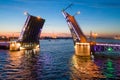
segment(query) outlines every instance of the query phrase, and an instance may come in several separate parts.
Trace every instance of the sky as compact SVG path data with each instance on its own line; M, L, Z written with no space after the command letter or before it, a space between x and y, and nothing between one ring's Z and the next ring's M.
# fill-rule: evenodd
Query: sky
M85 34L85 35L89 35L90 31L97 33L98 33L98 35L118 35L116 34L120 35L120 0L0 0L0 32L21 32L21 30L24 25L26 19L27 17L23 14L26 10L29 14L36 16L39 16L45 19L46 20L42 31L44 33L70 33L68 26L61 12L62 10L72 3L73 5L65 11L72 15L74 15L77 11L81 11L79 15L75 15L75 17L82 30Z

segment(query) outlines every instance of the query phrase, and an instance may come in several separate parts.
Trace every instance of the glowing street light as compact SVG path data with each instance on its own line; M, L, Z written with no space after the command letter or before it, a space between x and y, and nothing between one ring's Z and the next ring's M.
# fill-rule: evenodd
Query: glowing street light
M40 19L40 16L37 16L38 19Z
M29 16L29 14L26 10L24 13L24 15Z
M76 12L73 16L81 14L80 13L80 11Z
M79 11L75 14L80 14L80 11Z

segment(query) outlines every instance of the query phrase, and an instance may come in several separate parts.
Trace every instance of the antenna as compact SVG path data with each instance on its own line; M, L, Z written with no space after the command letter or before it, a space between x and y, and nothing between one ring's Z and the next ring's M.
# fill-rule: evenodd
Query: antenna
M65 11L66 10L74 4L72 3L69 5L64 9L62 10Z

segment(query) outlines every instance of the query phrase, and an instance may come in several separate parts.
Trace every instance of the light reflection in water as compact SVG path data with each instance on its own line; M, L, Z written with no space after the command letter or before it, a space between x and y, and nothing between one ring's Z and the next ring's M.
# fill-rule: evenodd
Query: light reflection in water
M104 77L99 69L101 69L89 58L91 57L81 57L74 55L73 55L72 59L71 63L72 62L71 64L73 65L71 68L72 72L71 70L71 75L74 80L80 80L78 79L84 80L89 79L87 80L98 79L105 78L105 75Z
M8 58L9 64L6 64L4 68L5 71L7 71L3 73L5 79L20 79L24 80L22 79L27 80L25 79L29 80L32 80L36 78L37 79L38 74L37 70L38 68L37 64L38 58L37 59L39 52L40 51L34 50L24 50L26 51L21 51L15 52L17 51L13 52L9 52L9 56Z
M104 71L108 73L103 73L109 78L114 78L116 76L114 75L115 69L111 60L108 60L106 64L106 69L105 70L107 71Z
M95 56L93 61L89 58L84 58L73 55L74 50L72 42L72 40L53 40L49 41L47 40L43 40L41 43L41 51L39 52L32 50L34 51L29 50L25 51L11 52L2 50L2 52L0 49L0 80L120 80L120 59L115 59L117 60L112 59L108 59L106 58L102 59L101 57L97 58ZM106 78L105 79L101 79L102 78ZM113 79L108 79L111 78ZM72 60L71 58L72 56ZM97 78L101 78L99 79Z
M118 79L120 79L119 76L120 78L120 75L118 73L120 70L118 69L119 67L119 63L118 65L119 60L110 59L108 58L109 59L105 58L107 59L101 58L102 59L96 58L95 60L95 64L101 67L101 71L104 73L102 74L106 76L106 78Z

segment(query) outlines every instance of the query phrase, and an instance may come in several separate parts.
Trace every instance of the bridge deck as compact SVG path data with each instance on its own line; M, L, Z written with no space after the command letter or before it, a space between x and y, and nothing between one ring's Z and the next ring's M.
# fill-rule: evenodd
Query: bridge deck
M91 46L91 52L100 53L120 53L120 44L106 43L96 43L96 45Z

